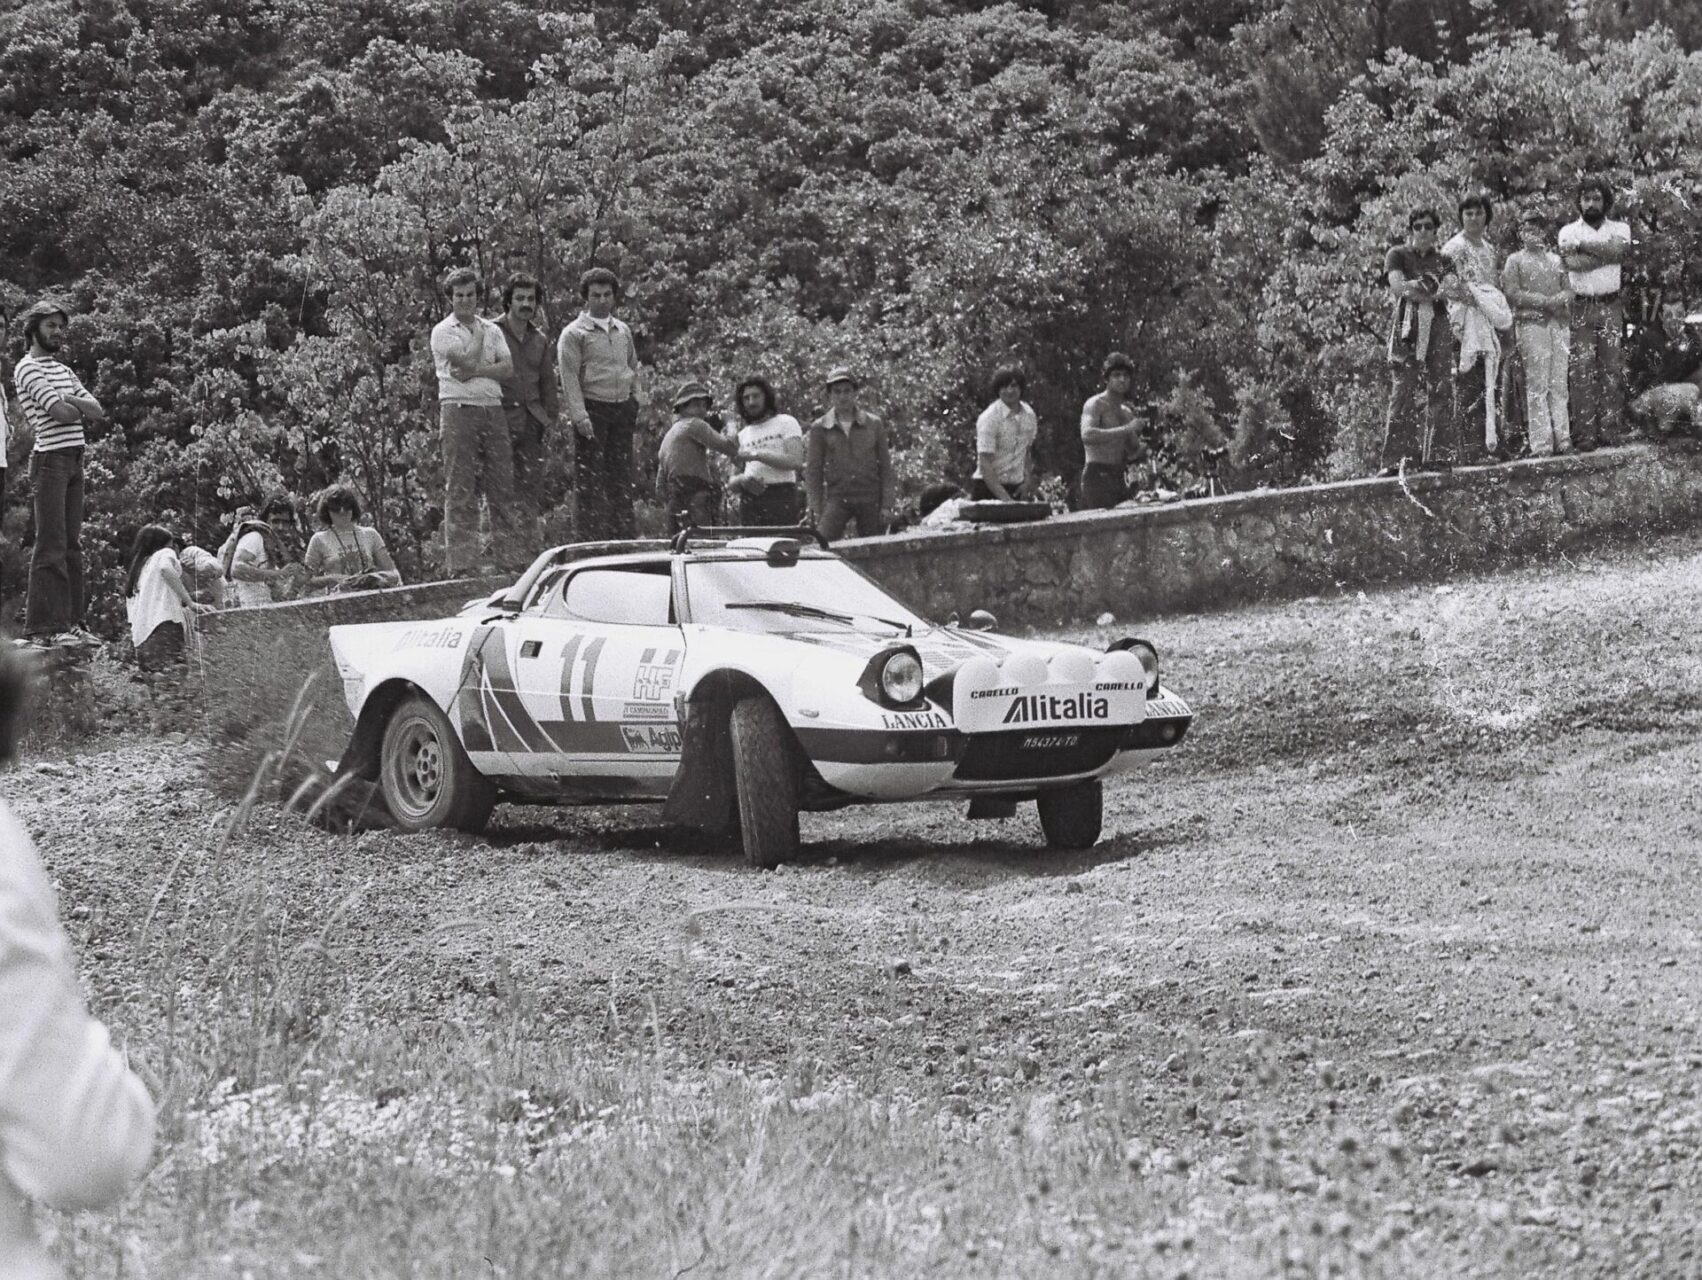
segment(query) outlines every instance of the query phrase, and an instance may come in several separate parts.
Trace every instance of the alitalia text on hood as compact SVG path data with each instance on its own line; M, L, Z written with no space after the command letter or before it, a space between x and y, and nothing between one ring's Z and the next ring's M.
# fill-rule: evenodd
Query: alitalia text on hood
M1086 692L1069 696L1042 694L1021 695L1013 699L1003 718L1003 724L1021 724L1045 721L1068 720L1104 720L1110 717L1110 701Z

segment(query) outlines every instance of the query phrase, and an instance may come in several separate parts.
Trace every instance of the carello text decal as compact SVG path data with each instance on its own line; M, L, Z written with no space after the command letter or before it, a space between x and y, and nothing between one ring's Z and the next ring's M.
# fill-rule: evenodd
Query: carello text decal
M1110 700L1087 693L1070 696L1035 694L1017 696L1012 702L1003 719L1003 724L1018 724L1054 720L1104 720L1110 717Z

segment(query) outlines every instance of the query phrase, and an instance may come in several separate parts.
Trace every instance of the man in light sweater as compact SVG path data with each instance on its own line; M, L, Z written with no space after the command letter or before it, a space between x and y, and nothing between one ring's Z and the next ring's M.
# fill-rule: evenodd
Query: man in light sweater
M574 484L579 516L578 535L585 540L631 539L635 534L633 444L638 412L638 362L631 328L612 314L620 291L620 279L607 268L594 268L581 275L580 290L585 309L563 329L556 345L561 393L577 435Z
M83 1002L71 946L59 922L53 889L27 832L4 804L0 802L0 1275L10 1280L62 1280L62 1273L40 1244L32 1225L29 1202L63 1210L93 1209L116 1203L142 1175L152 1154L155 1110L146 1088ZM22 730L22 701L28 677L20 657L0 651L0 762L11 759Z
M438 382L445 491L444 525L446 547L445 572L451 578L471 573L479 563L478 490L482 487L490 515L491 549L487 568L514 568L523 554L516 544L512 446L504 410L501 380L512 376L511 353L500 326L478 314L482 286L476 272L460 267L444 280L453 311L433 328L430 341Z

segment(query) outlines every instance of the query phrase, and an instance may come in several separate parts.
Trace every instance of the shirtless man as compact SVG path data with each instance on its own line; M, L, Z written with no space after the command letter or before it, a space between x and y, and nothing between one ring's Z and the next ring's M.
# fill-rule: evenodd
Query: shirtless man
M1136 449L1141 424L1128 397L1136 369L1130 357L1118 351L1107 356L1101 368L1106 389L1087 400L1083 407L1080 428L1086 458L1080 482L1080 509L1112 509L1127 497L1126 468Z

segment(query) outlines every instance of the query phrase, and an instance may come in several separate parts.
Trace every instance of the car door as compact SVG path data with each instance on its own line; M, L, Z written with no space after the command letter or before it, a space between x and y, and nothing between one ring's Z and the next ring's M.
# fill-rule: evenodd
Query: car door
M583 778L599 778L611 794L663 794L679 761L681 743L673 699L686 653L681 629L671 621L671 582L666 573L588 565L568 572L543 598L538 609L517 619L513 631L516 673L523 701L545 743L531 771Z

